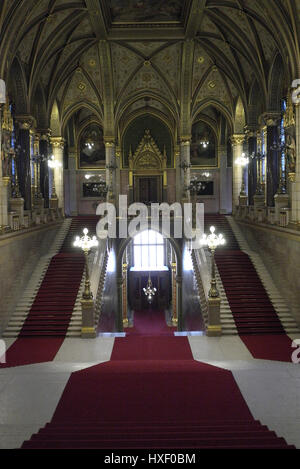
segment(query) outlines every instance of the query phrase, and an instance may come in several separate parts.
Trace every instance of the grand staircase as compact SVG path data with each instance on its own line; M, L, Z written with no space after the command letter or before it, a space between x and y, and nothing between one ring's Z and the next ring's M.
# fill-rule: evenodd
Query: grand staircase
M19 307L9 323L4 337L30 337L35 336L39 337L48 336L59 337L80 335L81 325L81 311L79 297L85 263L83 254L73 246L75 235L82 235L83 228L87 227L91 235L95 234L98 217L94 216L78 216L67 222L61 230L52 252L52 256L40 262L33 277L32 281L35 286L31 292L27 290Z
M137 449L220 449L294 449L294 447L287 444L283 438L278 437L274 431L270 431L268 427L255 420L243 421L195 422L186 420L185 424L171 421L163 422L152 422L146 423L121 421L102 424L96 421L58 424L48 424L36 434L32 436L30 440L23 443L22 449Z
M297 326L289 314L283 299L274 291L275 287L269 288L270 279L266 269L262 269L262 262L259 271L252 261L247 252L241 250L239 243L226 216L205 214L205 232L209 231L209 226L215 225L217 233L222 233L226 240L226 244L218 248L215 255L216 264L219 277L219 286L223 303L227 304L225 312L221 310L221 318L225 330L230 328L234 334L234 326L239 334L281 334L297 332ZM230 314L234 321L234 325L230 323ZM279 317L281 313L285 313L283 317Z

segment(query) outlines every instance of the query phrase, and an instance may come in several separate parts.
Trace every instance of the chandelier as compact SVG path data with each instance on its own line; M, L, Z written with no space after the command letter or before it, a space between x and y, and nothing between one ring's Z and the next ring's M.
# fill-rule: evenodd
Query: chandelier
M155 296L157 289L154 287L153 286L150 276L150 272L149 275L148 282L146 288L143 288L143 290L146 296L149 303L150 303L153 301L153 297Z

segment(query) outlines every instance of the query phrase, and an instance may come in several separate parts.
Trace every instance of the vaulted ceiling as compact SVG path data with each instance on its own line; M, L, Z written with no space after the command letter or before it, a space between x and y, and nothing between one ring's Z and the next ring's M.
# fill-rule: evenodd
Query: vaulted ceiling
M245 109L247 121L255 120L259 112L270 110L276 107L276 94L278 87L287 86L300 75L299 54L299 34L300 2L291 0L79 0L2 0L0 8L0 74L7 82L11 97L15 100L18 113L34 114L41 126L49 125L53 104L57 103L62 126L74 114L85 108L86 119L93 116L103 124L106 135L114 134L117 123L120 133L128 119L150 108L173 124L177 123L180 134L188 133L189 125L201 113L209 114L212 107L234 123L236 107L239 97Z

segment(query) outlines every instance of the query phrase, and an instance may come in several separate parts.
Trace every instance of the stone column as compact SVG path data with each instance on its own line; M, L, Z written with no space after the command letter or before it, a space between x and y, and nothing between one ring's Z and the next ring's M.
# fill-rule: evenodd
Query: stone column
M295 113L296 135L296 159L295 178L295 182L292 183L292 222L300 224L300 103L295 103Z
M233 180L232 184L233 196L233 213L235 212L236 208L239 204L239 197L241 192L243 180L243 169L240 165L236 164L237 159L242 156L243 150L244 134L235 134L231 136L231 140L233 151Z
M190 196L188 188L190 184L190 137L182 137L180 145L180 185L182 192L181 199L185 201L189 200Z
M64 139L59 136L57 137L51 137L50 141L52 146L52 152L55 160L62 164L62 165L54 170L55 186L58 199L58 206L62 211L63 216L65 212L64 209L64 152Z
M220 145L218 148L218 156L220 168L220 213L222 214L226 214L228 213L227 206L228 208L227 193L227 146L225 145Z
M178 323L177 304L177 292L176 275L176 271L177 265L175 259L173 258L173 260L171 264L172 272L171 276L172 290L172 316L171 320L173 326L177 327ZM173 253L172 257L175 257Z
M2 172L2 106L0 103L0 235L1 233L2 227L7 226L8 224L8 211L7 190L7 186L5 182L2 178L3 173Z
M68 162L69 184L69 198L68 196L69 202L69 212L70 216L78 216L77 193L77 183L76 179L77 163L76 159L77 155L77 151L75 147L71 147L73 148L69 148L68 157Z
M266 167L266 202L268 207L274 207L274 195L276 194L278 185L279 178L278 171L278 151L272 150L272 146L276 146L279 142L278 127L278 121L280 118L280 114L276 113L268 113L263 115L264 120L267 126L267 133L266 148L267 152Z
M254 196L256 192L257 182L257 168L256 159L254 156L257 152L257 141L256 130L248 129L246 137L248 142L249 165L248 168L248 197L249 205L254 205Z
M40 190L45 201L45 207L49 207L49 174L48 159L47 161L48 155L49 133L49 129L45 130L39 130L40 135L39 144L39 152L43 159L40 166Z
M115 145L114 141L110 140L105 140L106 158L106 183L108 187L108 192L107 197L108 201L114 202L116 199L116 174L118 166L116 160Z
M19 128L17 139L17 143L19 146L19 150L17 160L17 164L19 180L20 190L21 194L25 201L25 209L30 211L32 206L31 189L31 170L30 147L30 129L35 127L35 122L34 118L28 115L23 115L21 116L17 116L16 118Z

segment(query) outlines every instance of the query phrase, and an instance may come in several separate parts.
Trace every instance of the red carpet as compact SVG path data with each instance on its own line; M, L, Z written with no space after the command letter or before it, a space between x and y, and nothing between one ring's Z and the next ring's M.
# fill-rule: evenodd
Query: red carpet
M231 372L193 360L188 340L184 337L166 336L147 336L132 334L124 339L118 338L115 343L111 361L72 374L66 387L50 424L48 424L28 441L23 443L23 449L109 449L208 448L289 448L285 441L253 419L236 383ZM146 320L143 311L135 327L140 327ZM162 315L157 314L158 322Z
M55 357L65 337L73 310L84 269L84 256L72 245L76 235L82 235L83 228L87 227L91 234L95 234L98 217L94 216L80 216L72 219L72 223L59 253L52 258L38 292L16 341L8 350L6 356L7 363L0 366L1 367L19 366L29 364L52 361Z
M211 225L215 225L217 233L223 233L227 244L218 249L215 256L216 264L218 268L227 297L239 335L253 356L258 359L278 360L290 362L292 352L291 341L285 333L284 329L252 262L248 255L240 250L233 232L225 216L219 215L205 215L205 228L207 232Z

